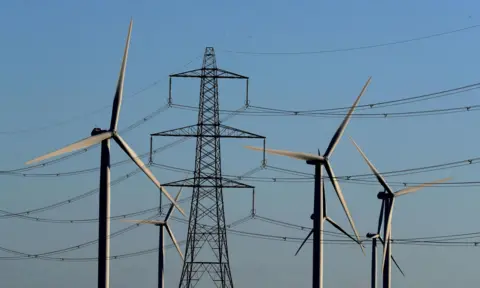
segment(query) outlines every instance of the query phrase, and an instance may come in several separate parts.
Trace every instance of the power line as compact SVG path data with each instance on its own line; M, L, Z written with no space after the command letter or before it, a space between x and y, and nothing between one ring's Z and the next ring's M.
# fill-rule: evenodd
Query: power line
M266 165L265 169L293 175L300 175L303 177L273 177L247 176L240 176L225 174L225 177L232 179L244 180L248 182L278 182L285 183L308 182L314 182L313 174L289 169ZM434 171L449 169L471 165L480 164L480 157L433 165L384 172L381 174L388 177L409 175ZM361 184L370 184L377 185L377 182L373 180L374 176L373 174L368 173L366 174L362 174L339 176L334 177L341 182ZM434 187L448 187L479 186L480 181L460 181L458 182L451 182L435 184ZM193 174L192 170L161 164L154 163L150 164L154 167L176 172L188 173ZM393 186L407 186L421 184L420 182L412 182L388 181ZM324 176L324 180L330 177ZM372 178L372 181L364 179Z
M480 232L474 232L472 233L452 234L440 236L435 236L399 239L391 239L396 244L409 245L442 247L455 246L453 247L477 246L480 242L476 241L452 241L457 240L476 238L480 237ZM37 259L53 261L78 262L97 261L97 257L71 257L73 258L43 256L46 255L53 255L50 253L34 254L30 254L2 247L0 247L0 250L12 254L20 256L15 257L0 257L0 260L16 260ZM299 242L303 241L304 237L295 237L235 230L228 228L227 230L230 234L252 238L259 239L287 242ZM327 239L323 240L325 244L350 245L358 245L339 232L327 231L323 231L332 234L332 236L338 236L346 239ZM258 216L252 217L248 216L231 223L228 227L237 226L233 223L246 223L245 219L268 219L267 223L277 222L283 225L295 226L300 227L304 230L309 230L302 226L284 222L265 217ZM158 251L157 247L135 252L111 256L109 260L114 260L143 255ZM171 218L182 223L187 224L186 220L175 217ZM363 245L369 245L370 243L367 238L362 239ZM170 249L174 245L169 245L165 247ZM444 240L432 240L432 239L444 238ZM140 226L140 224L135 224L131 226ZM208 227L210 225L198 224ZM178 242L184 244L185 240ZM431 239L429 240L420 240L422 239ZM446 237L450 239L445 240Z
M223 50L222 52L228 53L250 55L301 55L323 54L363 50L383 47L396 45L414 42L448 35L474 29L480 27L480 24L470 26L448 31L407 39L375 44L345 48L330 49L314 51L292 52L263 52L245 51Z
M389 177L409 175L428 172L454 168L471 165L478 164L480 163L480 158L474 158L470 159L441 164L391 171L382 173L382 175ZM304 177L292 177L288 178L276 177L265 177L257 182L313 182L313 176L312 174L299 171L271 166L267 166L265 168L284 173L296 175L304 175ZM374 178L374 174L356 174L358 175L338 176L335 178L341 182L361 184L370 184L377 185L378 183L374 180L366 180L361 178ZM436 187L449 187L478 186L480 181L461 181L457 182L453 182L439 183L432 186ZM411 182L389 181L392 186L405 186L424 184L419 182ZM328 179L328 177L324 177L324 179Z
M249 105L249 108L257 111L248 110L241 113L241 115L250 116L301 116L330 118L343 117L347 114L341 112L345 112L350 109L350 106L344 107L339 107L316 109L307 109L287 110L278 108ZM359 105L356 110L376 109L386 107L396 106L408 104L455 95L479 89L480 87L480 82L471 84L434 92L391 100ZM466 112L478 110L480 105L467 105L467 106L444 108L445 109L435 109L415 111L379 113L356 113L352 116L367 118L379 118L392 117L394 118L412 116L418 116L439 115ZM174 108L193 111L198 111L198 107L180 104L171 104ZM231 110L222 109L219 113L229 113Z
M81 244L75 245L60 249L42 253L36 254L29 254L12 250L16 254L20 253L21 254L25 254L22 256L29 255L32 257L42 259L42 257L45 258L49 258L45 256L54 255L81 249L92 245L98 242L99 240L100 239L96 239ZM108 235L108 238L113 238L120 235L137 228L139 226L136 224L134 224L122 229ZM157 214L147 218L147 220L150 220L155 218L159 215ZM9 250L11 249L2 248L5 250Z
M468 232L470 233L451 234L432 236L422 237L400 238L396 238L395 241L400 242L427 240L453 240L470 239L480 237L480 232ZM308 227L279 220L275 220L275 219L262 216L255 214L253 219L262 221L271 224L281 226L287 228L305 231L310 231L312 227ZM328 233L331 235L335 236L348 237L342 233L335 231L329 231L325 230L324 233ZM369 238L364 238L365 241Z
M72 203L93 195L99 192L99 188L95 188L74 197L45 206L20 212L13 212L3 211L9 214L1 215L0 219L15 217L18 217L22 215L29 215L46 211ZM126 180L140 172L142 169L138 168L133 171L125 175L120 177L113 181L110 181L110 186L114 186Z
M0 175L11 175L27 177L35 177L35 174L20 173L27 171L52 165L66 160L82 154L101 145L99 143L88 148L80 150L64 156L42 163L22 168L0 171ZM169 108L168 104L163 106L124 129L119 132L124 134L145 123ZM139 159L145 158L151 154L153 155L191 139L187 137L183 137L171 143L165 145L150 152L146 152L138 156ZM234 117L246 109L247 109L246 105L240 108L232 111L221 120L225 122ZM98 167L81 170L79 170L69 173L71 175L78 175L93 172L99 170L99 167ZM130 158L111 164L111 167L122 165L131 162ZM45 173L49 177L59 176L58 173Z
M61 249L34 255L28 254L4 248L3 251L14 251L11 253L23 253L23 257L31 258L32 257L46 260L50 260L48 256L62 253L80 249L97 243L99 239L96 239L80 244ZM117 231L107 236L111 238L118 236L134 229L140 225L138 224L134 224L122 229ZM3 216L15 217L19 217L25 219L46 222L53 222L49 219L46 219L30 217L25 217L19 213L9 214ZM245 175L250 175L260 170L256 168L250 170L245 173ZM229 225L238 225L246 221L241 219L240 221L237 221ZM149 220L155 218L161 214L156 212L156 214L146 219ZM177 201L177 203L184 202L191 197L187 197ZM57 220L53 223L67 223L61 220ZM87 219L88 222L95 222L92 220L99 220L97 219ZM73 220L69 220L70 223L74 223ZM177 218L180 221L185 220ZM137 174L140 170L138 167ZM7 211L3 211L1 212L8 213ZM121 217L115 216L116 219ZM139 214L137 213L130 213L133 214ZM110 221L112 218L110 216ZM146 210L142 211L142 213Z
M438 109L420 110L400 112L369 113L358 113L352 114L352 117L357 118L400 118L411 117L428 116L452 114L476 111L480 110L480 104L478 105L471 105ZM246 111L238 115L257 117L286 117L299 116L321 118L344 118L347 113L318 112L305 113L291 112L264 112ZM195 107L186 105L172 104L171 107L183 110L195 111ZM219 114L229 113L229 110L222 110Z
M55 164L66 160L85 153L93 149L97 148L101 144L97 144L92 146L85 149L79 150L70 154L48 161L34 165L29 166L21 168L13 169L4 171L0 171L0 175L7 174L12 174L19 173L32 170L37 168L41 168ZM152 119L156 116L165 111L169 108L167 104L157 109L148 115L143 117L126 128L120 131L120 133L124 134L136 128ZM123 163L121 164L130 162L130 160L125 160L120 162ZM117 163L112 163L111 166L116 165L122 165ZM96 170L86 169L90 171L83 172L86 173ZM148 153L143 154L148 156ZM100 168L98 167L95 169L97 170Z
M1 215L0 219L14 217L38 222L59 223L92 223L99 220L95 218L85 219L71 219L67 220L51 219L37 217L27 216L28 215L49 210L78 201L82 199L98 192L98 188L96 188L72 198L43 207L17 213L0 210L5 215ZM238 179L253 182L277 182L281 183L308 182L313 182L313 174L266 165L264 168L283 173L297 175L301 175L304 177L260 177L251 175L262 169L258 167L243 175L233 175L225 174L225 178ZM395 176L415 174L472 165L480 163L480 157L433 165L384 172L383 175L388 176ZM373 178L374 174L361 174L335 177L340 181L351 183L371 185L376 185L376 181L368 181L354 178ZM463 187L480 186L478 181L474 182L454 182L446 184L444 183L436 185L442 187ZM162 164L152 163L151 166L172 171L184 173L186 172L192 174L192 170ZM156 207L112 217L111 220L119 219L126 217L141 215L154 211ZM138 173L140 169L137 169L111 182L112 186L124 181ZM412 185L420 183L392 181L391 185L406 186ZM178 202L185 201L190 198L184 198ZM58 175L62 173L55 173Z
M35 217L25 217L28 215L49 210L81 200L98 192L98 187L72 198L46 206L17 213L0 210L4 215L0 215L0 219L13 217L26 219L40 222L63 223L79 223L94 222L93 219L61 220L47 219ZM225 174L225 178L238 179L242 179L251 182L279 182L283 183L308 182L313 182L313 174L268 165L264 168L279 172L304 176L302 177L264 177L252 176L253 173L246 175L235 175ZM445 163L405 169L383 172L383 176L393 176L408 175L466 166L480 163L480 157L473 158ZM353 183L367 185L378 185L375 181L362 180L357 178L373 178L373 174L368 173L366 174L361 174L335 177L342 182ZM454 182L435 185L435 187L465 187L480 186L480 181L473 181L467 182ZM172 171L184 173L186 172L192 174L193 170L155 163L153 162L151 166ZM130 178L138 173L138 168L133 171L111 182L111 187ZM422 183L412 182L389 181L392 186L408 186ZM141 215L142 211L137 211L130 215ZM63 173L53 173L60 176ZM254 173L261 169L258 167ZM75 171L67 172L69 175ZM168 146L169 144L160 148Z
M68 224L77 224L94 223L98 222L98 218L71 219L53 219L37 217L28 216L21 214L10 213L4 210L0 210L0 213L4 213L8 215L3 215L22 219L37 222L47 223ZM158 206L154 207L129 213L109 217L109 221L124 219L131 217L138 216L157 211L160 210ZM190 199L191 196L176 200L177 203L182 203ZM161 210L166 209L171 205L170 204L166 204L161 206ZM3 217L8 218L10 217Z
M396 106L420 102L459 94L475 90L480 88L480 82L475 83L457 87L434 92L407 97L400 98L392 100L372 103L367 104L357 105L356 111L360 110L381 108L386 107ZM326 112L343 111L347 111L352 107L350 106L339 107L333 108L313 109L301 110L286 110L277 108L273 108L250 105L249 108L257 108L263 110L267 110L279 112L284 113L301 113Z
M76 121L99 113L108 108L112 107L112 103L101 107L97 109L80 115L74 116L69 119L56 122L49 125L41 126L42 127L33 128L18 130L19 129L8 131L0 131L0 135L11 135L44 131L53 128L65 125ZM124 100L127 100L141 94L146 91L154 87L160 83L163 79L158 79L153 82L145 87L128 96L124 96ZM198 55L194 60L191 60L186 64L182 67L186 67L196 60L197 60L204 55Z
M0 216L0 219L4 218L17 217L20 215L28 215L45 211L53 209L82 199L95 194L100 190L96 188L77 196L52 204L42 207L21 212L10 212L6 211L8 214ZM186 141L191 138L183 137L171 143L165 145L152 151L151 155L155 154ZM127 179L141 171L138 167L135 170L110 182L110 186L115 185ZM222 123L230 119L236 115L235 111L222 119ZM110 166L120 165L131 161L129 159L115 163ZM139 158L147 157L150 154L148 153L141 154ZM243 107L236 111L241 111L247 108ZM62 157L65 158L71 156L72 154ZM97 170L100 168L93 168ZM74 152L73 154L78 153Z
M17 213L0 210L0 212L7 215L0 215L0 219L14 217L22 218L40 222L65 223L76 223L95 222L90 219L68 220L58 220L46 219L35 217L26 217L26 215L45 211L75 202L98 192L98 187L87 192L72 198L43 207ZM250 176L262 168L258 166L253 173L246 175L235 175L225 174L226 178L245 180L251 182L277 182L282 183L313 182L313 175L309 173L267 165L263 168L283 173L295 175L300 175L303 177L268 177ZM479 157L439 164L418 167L384 172L383 176L402 176L460 167L478 164L480 163L480 157ZM369 181L363 179L374 178L373 174L368 173L366 174L361 174L341 176L336 177L339 181L343 182L367 185L377 185L376 181ZM480 181L471 181L469 182L463 181L461 182L453 182L434 185L437 187L465 187L480 186ZM184 173L186 172L192 174L193 170L163 164L151 163L151 166L171 171ZM137 169L111 182L112 186L124 181L138 173L140 169ZM416 182L410 182L390 181L391 186L407 186L421 183ZM65 174L60 173L46 174L46 177L54 175L60 176ZM141 215L141 210L130 215ZM70 172L66 172L66 175L72 175L75 171ZM42 174L36 174L39 178Z
M75 198L73 198L43 207L17 213L6 211L0 209L0 213L5 214L0 216L0 219L13 217L36 222L67 224L73 224L94 223L98 222L98 218L70 219L55 219L27 216L31 214L53 209L52 206L58 207L62 205L69 204L91 195L92 192L98 192L98 189L93 189L86 193L80 195ZM109 217L109 221L123 219L130 217L142 215L150 212L165 209L171 205L169 204L163 204L160 208L156 206L154 207L129 213ZM111 186L123 181L132 176L132 174L128 174L121 177L115 181L111 182ZM261 170L261 166L248 171L241 176L240 177L251 175ZM189 196L175 201L178 203L182 203L192 198ZM139 172L139 169L137 169L135 174Z
M96 243L99 240L98 239L76 245L66 248L43 253L36 254L26 253L10 249L4 247L0 247L0 250L12 254L18 255L21 257L0 257L0 260L9 260L32 259L50 260L57 261L95 261L99 258L87 257L89 258L75 258L53 257L48 256L53 255L71 251L81 249ZM111 238L120 235L136 228L140 226L140 222L136 224L133 224L127 227L109 235L108 237ZM151 252L158 251L158 247L157 249L149 249L138 252L131 253L118 256L111 256L110 260L111 259L118 259L119 257L124 258L128 255L140 255L145 254L145 251L149 251ZM184 224L189 223L186 220L172 216L172 218ZM230 227L239 225L246 221L239 221L237 220L230 224ZM146 220L150 220L161 216L160 214L156 214L146 219ZM185 242L185 240L180 242ZM239 220L245 219L243 218Z
M410 175L420 173L430 172L440 170L456 168L480 163L480 157L454 161L445 163L390 171L381 173L385 176L397 176ZM288 169L267 165L265 168L284 173L295 175L306 176L297 178L287 177L255 177L225 174L226 177L240 179L248 179L253 182L257 181L260 182L263 180L271 182L296 182L311 181L314 174ZM4 175L23 177L60 177L78 175L97 171L99 167L64 172L48 173L4 173ZM193 170L153 162L149 165L162 169L177 172L193 174ZM339 176L335 177L339 180L355 180L351 178L374 178L374 175L370 173L362 174ZM173 141L174 145L168 144L153 151L156 154L167 149L168 148L177 144ZM112 164L112 167L129 162L129 159ZM398 182L395 184L404 184L404 182ZM145 157L147 155L143 153L141 157ZM324 177L325 179L329 177Z
M321 109L297 110L297 111L274 108L254 106L249 105L236 110L221 110L222 114L228 113L237 115L278 116L304 116L304 114L312 117L319 116L314 113L341 111L347 111L350 107L341 107ZM414 96L387 101L359 105L357 110L372 109L389 106L400 105L453 95L469 91L480 88L480 82L471 84L445 90ZM99 146L95 145L89 148L84 149L62 157L39 164L21 168L4 171L0 171L0 175L5 174L19 173L48 166L82 154ZM167 109L168 109L168 104L156 110L145 117L143 117L128 127L120 132L125 133L147 122ZM456 107L456 108L428 110L428 113L424 111L420 115L429 113L440 114L444 114L466 112L473 110L477 110L479 105L474 106ZM185 109L194 111L198 111L197 107L185 105L171 104L179 109ZM345 114L331 113L324 113L319 115L321 117L343 117ZM382 117L393 117L388 113L367 114L375 118ZM93 172L99 169L98 167L93 169L88 169L71 175ZM260 109L265 111L247 111L248 108ZM129 163L131 160L125 160L120 163ZM145 153L140 156L144 157L148 154ZM356 113L351 116L358 117ZM403 114L399 116L410 116ZM405 114L410 112L401 112ZM116 163L111 165L120 165Z

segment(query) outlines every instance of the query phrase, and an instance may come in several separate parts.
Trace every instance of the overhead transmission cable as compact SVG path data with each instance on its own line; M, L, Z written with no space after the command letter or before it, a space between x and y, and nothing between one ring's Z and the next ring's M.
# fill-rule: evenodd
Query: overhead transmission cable
M412 117L427 116L453 114L476 111L480 110L480 104L478 105L471 105L438 109L421 110L400 112L367 113L358 113L352 114L352 117L357 118L399 118ZM238 115L257 117L287 117L300 116L320 118L344 118L347 113L319 112L302 113L294 112L266 112L246 111ZM197 111L195 107L186 105L172 104L172 106L170 107L184 110ZM230 112L228 110L224 110L219 113L221 114Z
M65 223L71 223L94 222L90 219L66 220L60 220L46 219L35 217L25 218L24 216L49 210L68 204L72 203L92 195L98 192L98 188L96 188L72 198L46 206L17 213L0 210L4 215L0 215L0 219L14 217L27 219L40 222ZM265 168L274 171L303 177L263 177L248 175L233 175L225 174L225 178L238 179L253 182L277 182L282 183L313 182L313 175L309 173L267 165ZM402 176L460 167L478 164L480 163L480 157L473 158L445 163L392 171L384 172L384 176ZM341 182L369 185L376 185L375 181L368 181L363 179L374 178L373 174L368 173L366 174L360 174L335 177ZM465 187L480 186L480 181L464 182L456 182L434 185L437 187ZM150 166L177 172L194 174L192 170L153 162ZM112 181L111 184L113 186L130 178L138 173L138 168L133 171ZM404 186L419 184L415 182L408 182L390 181L391 185ZM131 215L142 215L137 213L142 212L138 210ZM155 208L151 208L144 211L150 211ZM54 173L58 176L62 173Z
M472 158L445 163L418 167L391 171L382 173L387 176L398 176L415 174L459 167L480 163L480 157ZM278 177L251 177L250 180L254 182L258 180L258 182L264 181L284 182L311 181L313 174L304 172L298 171L267 165L266 168L280 172L296 175L305 176L305 177L292 178ZM4 175L8 175L20 177L60 177L78 175L97 171L99 167L64 172L48 173L4 173ZM151 165L158 168L178 172L194 174L192 170L158 163L153 162ZM374 178L374 174L369 173L365 174L339 176L335 177L340 180L355 180L351 178ZM183 138L154 150L152 154L156 154L176 145L185 140ZM129 159L111 164L112 167L124 164L130 162ZM230 175L226 174L227 177L235 178L242 177L237 175ZM145 153L138 158L145 158L149 153ZM247 176L242 176L246 179Z
M94 240L88 241L80 244L74 245L64 248L48 252L38 254L34 254L35 258L58 254L71 251L80 249L94 244L98 242L98 238ZM110 239L125 233L134 229L140 225L138 224L134 224L122 229L108 235ZM159 208L161 207L156 207L157 213L150 217L145 220L151 220L159 216ZM246 172L245 174L248 175L252 174L252 171L259 171L259 169L255 168ZM183 202L192 197L187 197L177 201L177 203ZM8 216L13 217L18 217L19 212L15 214L7 214ZM235 225L238 225L246 221L236 221ZM186 220L180 218L176 218L181 222ZM34 217L28 217L27 219L31 220ZM46 220L41 222L47 222ZM41 217L37 219L42 219ZM5 212L9 213L6 210ZM7 215L2 215L5 216Z
M0 175L11 175L27 177L35 174L22 173L22 172L31 170L36 168L40 168L55 164L84 153L96 147L99 147L100 144L96 144L85 149L80 150L64 156L59 157L59 158L23 168L8 170L4 171L0 171ZM159 114L169 108L166 104L152 113L141 119L119 132L123 134L129 131L152 119ZM192 138L187 137L183 137L179 139L154 150L151 154L156 154L186 141ZM220 121L225 122L234 117L246 109L246 106L242 106L238 110L233 110ZM100 169L98 166L94 168L80 170L70 173L72 175L76 175L88 173L96 171ZM121 161L112 163L111 167L122 165L127 163L131 163L131 159L126 159ZM150 155L150 152L145 152L137 157L141 159ZM46 175L53 176L58 176L57 173L46 173Z
M0 210L0 214L6 214L4 215L0 215L0 219L7 218L17 218L26 220L30 221L46 223L69 224L75 224L94 223L98 222L98 218L71 219L55 219L38 217L28 216L31 214L44 211L38 211L38 209L50 208L51 205L47 207L38 208L33 210L29 210L30 213L26 214L24 212L16 213L11 212L3 210ZM109 217L110 220L117 220L142 215L159 210L159 206L154 206L154 207L137 211L119 215ZM241 177L252 175L258 171L262 170L262 166L258 166L244 173ZM177 203L182 203L192 198L189 196L181 199L177 200ZM170 204L166 204L161 206L160 210L167 209ZM65 204L65 201L63 201L58 204ZM86 195L83 194L79 196ZM68 203L72 203L72 201Z
M54 257L49 256L53 255L71 251L80 249L94 244L99 241L97 239L77 245L66 248L53 251L36 254L22 252L10 249L4 247L0 247L0 250L12 254L18 255L21 257L0 257L0 260L9 260L32 259L50 260L57 261L67 261L73 259L91 261L95 261L99 259L91 257L85 258L76 258ZM109 235L108 237L112 238L134 229L140 226L140 223L136 223ZM238 220L227 226L234 227L232 226L238 226L246 221L238 221ZM145 220L150 220L162 216L157 213L158 214L153 215ZM144 254L145 249L144 251L136 252L130 254L140 255ZM110 260L111 259L117 259L119 256L111 256ZM157 250L151 249L145 250L153 252L158 250L158 247ZM172 218L183 220L183 219L172 216ZM199 224L200 225L208 226L209 225ZM181 223L185 223L184 221L180 221ZM128 253L123 255L129 255ZM245 218L239 219L241 220ZM184 241L180 241L183 243Z
M70 119L60 121L47 125L41 127L25 129L18 130L18 129L10 131L0 131L0 135L11 135L25 133L29 133L48 130L49 129L65 125L76 121L99 113L106 109L111 107L113 104L108 104L92 111L71 117ZM146 91L154 87L160 83L164 79L158 79L153 82L145 87L129 95L124 97L124 100L127 100L141 94ZM187 64L183 65L183 69L187 67L196 60L204 56L200 55L194 59L189 61Z
M250 116L298 116L321 117L344 117L350 108L349 106L318 109L296 110L287 110L278 108L249 105L249 110L241 113L241 115ZM402 105L450 96L475 90L480 89L480 82L475 83L453 88L430 93L407 97L387 101L358 105L357 110L375 109L394 106ZM433 115L457 113L462 112L475 111L479 109L480 105L466 105L468 106L452 107L448 108L401 112L367 113L356 113L351 116L373 118L399 117ZM172 104L172 107L185 110L198 111L198 107L180 104ZM222 109L219 113L229 113L231 110Z
M453 30L446 31L407 39L375 44L360 46L351 47L345 48L329 49L313 51L286 52L266 52L244 51L226 50L222 50L222 52L227 53L237 54L252 55L281 55L285 56L290 55L290 56L297 55L306 55L321 54L354 51L370 49L390 46L408 43L439 37L457 33L478 28L480 24L473 25Z
M337 49L332 49L316 51L298 52L252 52L244 51L222 50L226 53L260 55L296 55L319 54L342 52L369 49L402 44L448 35L478 28L480 24L474 25L449 31L418 37L408 39L378 44ZM0 131L0 134L9 134L9 135L29 132L50 129L48 128L56 127L70 123L88 116L96 114L112 106L110 105L107 105L82 115L75 116L69 119L41 127L29 129L10 131ZM125 98L133 97L146 91L159 84L163 80L159 79L142 89ZM199 55L195 59L190 61L182 67L187 67L203 55Z
M23 172L52 165L66 160L85 153L100 146L100 144L96 144L87 148L80 150L74 152L58 158L41 163L21 168L13 169L4 171L0 171L0 175L5 174L18 174L21 176L25 176L20 172ZM124 129L120 130L120 133L124 134L145 123L152 119L156 116L165 111L169 108L167 104L157 109L148 115L143 117L131 125ZM119 163L112 163L111 167L112 166L119 165L126 163L130 163L130 159L128 160L124 160ZM87 169L82 172L87 173L100 169L98 167L94 169ZM148 153L145 154L148 155Z
M475 90L480 88L480 82L475 83L453 88L430 93L407 97L392 100L366 104L357 105L356 111L370 109L375 109L387 107L403 105L435 99L446 97L463 93ZM249 108L256 108L262 110L268 110L281 113L300 113L329 112L348 111L352 106L347 106L331 108L314 109L300 110L287 110L283 109L249 105Z
M480 237L480 232L472 232L474 233L451 234L447 235L424 237L397 239L391 239L395 244L429 246L463 246L477 246L480 242L476 241L452 241L455 240L462 240L476 238ZM81 262L90 261L96 261L97 257L72 257L70 258L45 256L45 253L39 254L30 254L2 247L0 247L0 250L18 256L14 257L0 257L0 260L12 260L37 259L55 261ZM272 240L286 242L299 242L303 241L304 237L297 237L276 235L235 230L227 228L228 233L230 234L257 239ZM286 225L291 226L297 226L302 228L302 230L309 231L305 227L265 217L258 216L252 217L248 216L238 220L227 226L232 227L247 222L242 219L267 219L267 223L278 223L282 226ZM331 236L342 237L345 239L326 239L322 241L327 244L350 245L356 245L347 236L335 231L324 231L331 233ZM152 248L131 253L112 256L109 259L113 260L137 256L155 252L159 248ZM171 218L182 223L187 224L187 220L176 217ZM369 241L366 238L361 241L365 241L364 244L368 245ZM198 224L208 227L210 225L202 224ZM131 226L139 226L139 224L135 224ZM178 242L185 243L185 240Z
M272 171L300 176L303 177L263 177L247 175L233 175L225 174L225 178L238 179L253 182L277 182L282 183L313 182L313 175L309 173L288 169L267 165L265 168ZM480 163L480 157L473 158L445 163L412 168L384 172L384 176L402 176L454 168L478 164ZM13 217L22 218L26 218L24 216L49 210L77 201L92 195L98 192L98 188L96 188L72 198L46 206L17 213L0 210L4 215L0 215L0 219ZM360 174L335 177L341 182L369 185L376 185L375 181L368 181L363 179L374 178L373 174L368 173L366 174ZM461 182L444 183L435 185L437 187L465 187L480 186L480 181L473 181L467 182L463 181ZM194 174L192 170L163 164L154 163L150 166L177 172ZM34 217L30 217L32 221L60 223L92 222L91 219L69 220L51 220ZM138 173L138 168L133 171L112 181L111 184L113 186L130 178ZM421 183L409 182L391 181L391 186L407 186ZM141 215L139 211L131 215ZM62 173L55 173L55 175L62 175Z
M264 169L298 176L302 177L272 177L250 176L238 176L227 174L223 174L226 178L242 180L249 182L279 182L283 183L310 182L314 181L313 174L305 172L282 168L269 165L265 165ZM383 173L385 176L389 177L409 175L434 171L449 169L471 165L480 164L480 157L479 157L439 164L391 171ZM341 182L361 184L375 184L374 175L369 173L362 174L339 176L334 177ZM460 182L439 183L433 186L438 187L456 187L465 185L470 186L472 185L477 186L480 182L480 181L464 181ZM151 166L171 171L185 173L185 172L193 174L192 170L152 162ZM420 184L416 182L411 182L389 181L393 185L406 186ZM324 180L328 178L328 176L324 176ZM371 181L364 179L372 179Z
M320 117L326 116L329 117L343 117L345 114L331 113L325 113L322 112L346 111L351 107L342 107L321 109L299 110L297 111L255 106L249 105L248 108L262 109L265 111L246 111L248 107L242 107L242 110L221 110L222 114L228 113L229 114L235 113L235 115L284 116L300 115L307 114L311 116L316 116L316 113L322 113ZM453 95L480 88L480 82L463 86L431 93L381 102L359 105L357 110L378 108L387 106L398 105L427 100L444 96ZM19 173L48 166L68 159L84 153L100 145L94 145L94 146L42 163L26 167L4 171L0 171L0 175L4 174ZM478 109L480 105L469 106L457 108L441 109L430 110L421 112L420 115L440 114L456 113L461 112L465 112ZM167 109L169 105L165 105L127 127L120 133L125 133L145 123ZM358 113L351 116L360 117L374 116L375 118L382 117L388 117L393 115L386 113L378 113L359 116ZM198 111L198 107L184 105L172 104L173 107L195 111ZM85 169L82 173L88 173L96 170L94 169ZM115 163L111 165L120 165L124 163L129 163L130 161L124 160L118 164ZM411 114L398 114L398 116L408 116ZM411 113L409 112L400 112L403 113ZM141 157L147 155L143 154Z
M34 213L37 213L50 210L64 205L72 203L92 195L98 193L99 189L98 187L87 192L71 198L61 201L42 207L24 211L22 212L13 212L3 211L9 214L0 215L0 219L4 218L17 217L20 215L30 215ZM181 143L192 138L187 137L183 137L175 141L165 145L152 151L152 155L158 153ZM140 168L136 168L136 169L130 172L125 175L120 177L115 180L110 182L111 186L115 185L123 181L140 172ZM224 122L236 116L235 111L223 118L222 118L221 122ZM138 158L144 158L150 155L148 151L147 153L141 154ZM241 111L247 108L244 106L236 111ZM127 159L119 162L126 163ZM117 163L112 163L113 166ZM72 154L65 156L67 157Z

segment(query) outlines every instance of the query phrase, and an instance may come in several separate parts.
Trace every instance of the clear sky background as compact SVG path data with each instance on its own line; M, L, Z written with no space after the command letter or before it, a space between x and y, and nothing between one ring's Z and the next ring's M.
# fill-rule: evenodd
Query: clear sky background
M319 109L350 106L369 76L374 77L360 104L373 103L434 92L478 82L479 28L420 41L365 50L318 54L282 55L244 55L227 51L276 52L296 52L348 48L408 39L480 24L477 1L407 1L1 1L0 6L0 138L2 150L0 170L23 168L25 161L88 136L93 127L108 127L111 106L130 16L134 22L125 86L125 98L118 127L125 128L165 104L168 96L168 74L199 68L205 47L214 46L219 67L250 77L251 105L283 109ZM430 165L480 156L475 130L479 112L472 112L434 116L377 119L353 118L345 134L353 137L381 172ZM398 199L393 220L393 238L406 238L478 232L478 187L430 189ZM232 270L236 287L308 287L311 282L311 243L297 257L293 256L299 243L263 240L230 234L229 243ZM392 252L407 274L405 279L393 268L394 287L466 287L478 285L478 248L395 245ZM228 121L228 125L267 136L268 147L309 152L324 151L342 119L305 117L255 117L240 115ZM1 176L0 208L9 211L23 211L63 201L98 187L98 171L72 176L44 178ZM11 218L0 220L0 247L36 254L81 244L97 238L97 223L55 224ZM0 287L92 287L96 285L96 262L55 262L39 260L0 261ZM257 186L257 215L307 226L311 225L313 183L248 183ZM355 245L327 245L325 249L325 287L369 287L370 245L365 258ZM158 201L158 192L144 175L139 174L112 188L112 217L154 207ZM111 262L111 287L154 287L157 282L157 253ZM380 206L376 196L381 186L342 183L346 199L361 235L374 231ZM171 108L123 136L139 154L149 150L149 134L196 123L197 112ZM260 164L261 154L243 149L243 145L261 145L260 141L222 141L223 173L240 175ZM156 247L158 229L146 225L111 239L111 255L117 255ZM368 167L345 136L330 159L337 175L369 173ZM78 201L31 216L53 219L85 219L97 217L97 193ZM444 108L480 104L475 90L454 96L370 111L397 112ZM480 181L475 165L466 167L387 179L396 182L418 182L453 176L455 181ZM155 156L156 163L190 169L194 167L195 140L190 140ZM82 155L29 173L58 173L99 167L99 151L97 147ZM251 191L244 190L226 190L225 196L228 224L250 214ZM221 109L237 109L243 105L244 84L236 81L220 82ZM174 85L174 103L197 106L199 80L175 80ZM303 238L307 233L252 220L234 228L238 230ZM167 252L166 287L176 286L180 277L181 263L173 248ZM349 225L330 184L327 185L328 214L350 232ZM268 160L269 165L308 172L313 168L301 162L272 156ZM97 245L92 246L51 257L95 257ZM185 174L152 167L161 182L180 180ZM112 168L112 180L135 170L134 163ZM185 239L187 225L172 220L172 226L178 240ZM112 162L123 160L127 157L112 143ZM270 177L293 177L273 171L261 171L253 176ZM111 227L113 233L129 225L114 220ZM154 149L175 139L155 138ZM196 287L212 287L207 280ZM0 257L15 256L1 251ZM147 218L154 213L131 218Z

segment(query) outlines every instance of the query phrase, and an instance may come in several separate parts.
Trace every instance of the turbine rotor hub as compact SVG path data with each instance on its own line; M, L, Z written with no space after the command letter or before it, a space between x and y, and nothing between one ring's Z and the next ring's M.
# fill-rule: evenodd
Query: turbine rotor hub
M377 234L373 233L367 233L366 236L368 238L372 238L377 236Z

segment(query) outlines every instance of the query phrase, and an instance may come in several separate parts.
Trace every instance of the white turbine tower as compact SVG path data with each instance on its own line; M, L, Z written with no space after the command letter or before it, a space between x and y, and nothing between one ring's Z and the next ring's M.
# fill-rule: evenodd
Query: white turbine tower
M360 243L360 238L346 203L342 192L331 166L329 159L342 136L360 99L366 90L370 82L371 78L370 76L349 111L332 138L324 156L298 152L293 152L281 150L267 149L248 146L246 148L258 151L264 151L268 153L290 157L295 159L304 160L307 164L315 166L314 210L313 217L313 255L312 288L323 288L323 242L324 220L328 221L325 215L325 203L323 193L324 186L323 177L323 171L322 167L325 167L333 186L345 212L356 237L356 242L359 243L363 253L364 250ZM342 228L340 231L344 232ZM309 237L311 233L306 237Z
M172 203L169 209L166 214L164 221L152 220L121 220L124 222L131 222L141 224L152 224L159 227L159 247L158 270L158 288L164 288L164 263L165 265L164 256L164 228L169 235L172 242L175 246L183 262L184 258L183 255L174 235L168 224L168 220L170 217L175 207ZM174 200L177 201L180 195L183 188L182 186L179 191Z
M410 187L394 192L388 185L383 177L369 160L361 149L354 140L350 137L352 142L360 153L379 182L386 191L377 195L379 199L383 200L385 212L385 216L384 237L385 241L384 245L382 265L383 273L383 288L391 288L391 257L392 253L391 240L391 225L395 200L397 197L415 192L423 188L447 181L452 179L451 177L445 178L415 186Z
M60 149L29 161L25 164L29 164L40 161L66 153L85 148L96 144L101 143L100 187L99 188L99 236L98 259L98 288L109 288L109 239L110 225L109 221L110 215L110 140L112 137L121 148L155 184L163 193L178 209L184 215L183 211L156 178L150 170L117 132L117 127L122 101L125 71L128 55L133 19L130 22L122 63L118 81L114 98L110 126L109 130L103 130L99 128L94 128L91 133L90 137L84 139Z

